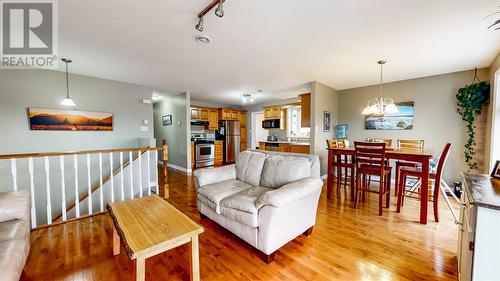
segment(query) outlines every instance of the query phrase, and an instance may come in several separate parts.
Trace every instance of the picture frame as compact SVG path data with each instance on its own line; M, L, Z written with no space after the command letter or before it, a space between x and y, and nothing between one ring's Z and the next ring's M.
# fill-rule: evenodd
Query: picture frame
M497 160L492 171L490 176L493 178L498 179L500 179L500 160Z
M332 130L332 125L331 127L332 121L332 113L329 111L324 111L323 120L323 131L326 132L331 132Z
M383 115L369 115L365 117L365 130L412 130L414 123L414 111L415 105L414 101L409 101L407 102L399 102L395 104L398 109L398 113L390 113Z
M30 130L39 131L37 130L50 131L113 131L113 114L109 112L102 112L86 111L62 109L42 108L31 107L27 109L29 125Z
M172 123L172 115L164 115L166 116L162 116L162 122L164 126L171 125Z

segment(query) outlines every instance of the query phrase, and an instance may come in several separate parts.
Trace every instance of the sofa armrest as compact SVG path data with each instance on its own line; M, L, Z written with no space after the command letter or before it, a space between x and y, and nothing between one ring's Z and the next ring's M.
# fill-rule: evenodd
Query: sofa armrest
M317 178L307 177L299 180L285 185L280 188L270 191L264 193L257 199L256 204L258 209L266 205L270 205L276 207L280 207L285 206L293 202L312 195L321 193L323 182L321 179Z
M195 186L197 190L199 187L236 178L236 169L234 164L230 165L216 168L207 168L195 170L194 174L195 180Z
M24 220L29 222L30 210L30 196L29 192L25 191L16 191L12 192L6 192L0 193L0 222L3 222L13 220Z

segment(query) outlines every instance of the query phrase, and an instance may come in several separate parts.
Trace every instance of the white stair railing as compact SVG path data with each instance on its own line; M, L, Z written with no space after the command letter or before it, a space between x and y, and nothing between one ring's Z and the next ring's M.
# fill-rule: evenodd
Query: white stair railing
M40 227L88 216L105 211L105 205L110 202L121 201L139 196L150 195L152 190L159 193L157 165L158 161L158 152L162 148L131 148L127 149L95 150L72 152L21 154L9 155L0 155L0 167L7 163L9 168L0 170L9 171L12 186L11 191L26 190L30 192L31 200L30 212L32 228ZM109 165L102 165L106 155ZM60 169L50 169L57 162ZM67 157L73 157L72 161L65 161ZM1 178L8 178L9 176L0 174ZM138 186L140 190L135 190L133 186ZM151 151L155 156L150 156ZM83 171L78 167L84 167Z

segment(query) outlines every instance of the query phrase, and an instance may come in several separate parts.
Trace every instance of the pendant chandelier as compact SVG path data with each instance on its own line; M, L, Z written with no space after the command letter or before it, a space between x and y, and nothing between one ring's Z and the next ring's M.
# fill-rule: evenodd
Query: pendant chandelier
M76 105L72 99L70 98L69 89L69 85L68 68L68 64L72 62L72 60L66 58L62 58L62 60L65 64L66 72L65 71L66 77L66 93L67 93L66 97L60 104L64 106L73 107L77 106Z
M398 109L395 104L393 99L389 98L383 98L383 65L388 61L384 60L381 60L377 62L380 66L380 97L370 100L367 105L364 109L362 113L364 115L383 115L389 113L398 113Z

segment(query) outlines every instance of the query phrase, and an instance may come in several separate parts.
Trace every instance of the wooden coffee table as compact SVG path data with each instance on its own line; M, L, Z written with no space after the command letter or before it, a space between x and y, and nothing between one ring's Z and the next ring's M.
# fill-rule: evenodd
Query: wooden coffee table
M113 220L114 225L113 230L113 253L117 256L120 252L120 238L123 239L126 251L131 260L136 259L136 280L140 281L145 280L145 259L181 245L191 242L192 253L191 254L191 280L200 280L198 235L204 231L204 228L198 225L187 216L157 195L153 195L145 197L107 204L107 208Z

